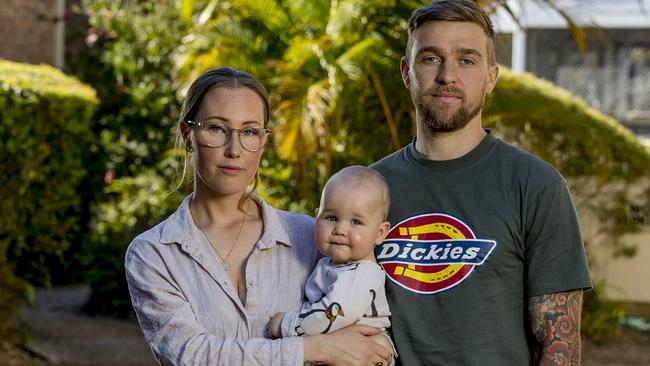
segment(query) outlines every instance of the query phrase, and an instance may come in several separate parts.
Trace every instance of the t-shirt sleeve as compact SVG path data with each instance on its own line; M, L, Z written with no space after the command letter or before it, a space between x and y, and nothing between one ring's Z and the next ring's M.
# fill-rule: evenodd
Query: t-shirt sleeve
M570 196L565 179L559 178L533 195L526 208L525 259L527 263L526 284L528 297L579 289L588 289L592 286L589 274L585 252L575 208Z

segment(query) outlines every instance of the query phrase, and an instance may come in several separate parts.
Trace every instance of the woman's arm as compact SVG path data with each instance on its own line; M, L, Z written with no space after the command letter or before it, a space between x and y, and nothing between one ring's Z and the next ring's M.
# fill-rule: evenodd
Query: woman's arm
M145 242L140 242L128 250L125 262L127 280L133 305L146 339L159 362L165 365L303 365L303 339L298 337L275 340L256 338L245 340L230 338L220 338L208 332L206 328L199 323L191 305L187 300L163 261L160 255Z
M392 352L388 349L373 341L372 336L380 334L380 329L361 325L352 325L331 333L327 334L304 337L304 355L305 361L308 361L330 365L350 366L353 365L373 365L380 361L385 365L389 365L389 361L392 356Z

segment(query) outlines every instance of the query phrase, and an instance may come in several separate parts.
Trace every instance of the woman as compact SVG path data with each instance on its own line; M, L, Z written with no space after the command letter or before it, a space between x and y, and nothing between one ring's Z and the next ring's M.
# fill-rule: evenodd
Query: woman
M178 126L178 135L193 169L194 189L175 213L158 225L135 238L128 248L125 263L130 294L135 311L147 341L160 364L183 365L221 364L226 365L299 365L309 361L338 365L372 365L386 363L391 353L366 337L379 333L377 329L354 325L331 334L300 338L266 339L266 324L275 313L298 308L303 297L303 285L319 257L313 242L313 220L307 216L274 209L254 194L262 150L268 139L269 101L264 87L249 74L228 68L207 71L191 85L181 111Z

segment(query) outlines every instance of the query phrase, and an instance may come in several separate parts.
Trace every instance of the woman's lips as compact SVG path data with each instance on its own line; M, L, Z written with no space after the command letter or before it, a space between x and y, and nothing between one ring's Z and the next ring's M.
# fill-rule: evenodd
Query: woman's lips
M235 175L244 170L242 168L234 166L219 166L219 168L224 174L229 175Z

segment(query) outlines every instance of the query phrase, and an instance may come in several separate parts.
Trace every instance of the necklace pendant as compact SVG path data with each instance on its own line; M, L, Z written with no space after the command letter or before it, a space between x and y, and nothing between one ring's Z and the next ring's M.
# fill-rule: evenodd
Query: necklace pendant
M231 266L228 262L224 261L223 260L222 265L223 269L226 271L228 271L231 267Z

